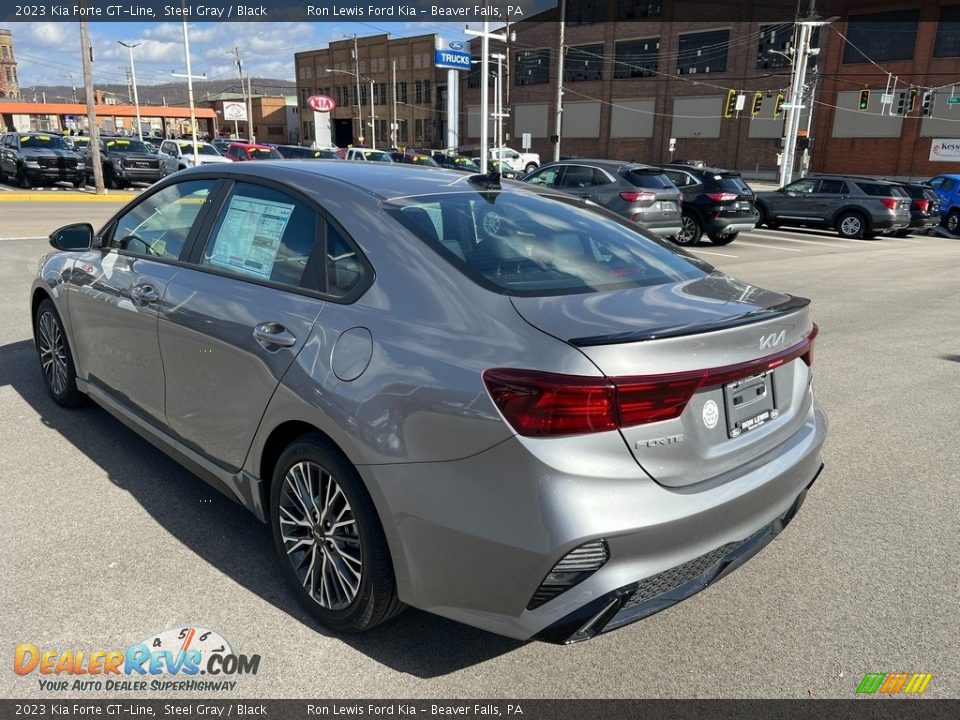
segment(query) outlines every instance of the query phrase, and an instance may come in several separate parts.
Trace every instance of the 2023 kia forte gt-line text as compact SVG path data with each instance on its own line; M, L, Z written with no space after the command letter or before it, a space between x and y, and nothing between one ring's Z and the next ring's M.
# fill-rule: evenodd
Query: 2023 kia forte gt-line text
M826 422L811 389L813 326L806 300L752 287L645 233L638 225L572 197L479 175L401 165L287 161L187 169L151 187L96 232L86 224L56 231L31 295L36 345L46 385L55 402L72 407L87 396L272 526L278 556L293 589L322 623L339 631L361 631L389 619L406 604L515 638L575 642L654 613L698 591L752 556L791 520L820 469Z

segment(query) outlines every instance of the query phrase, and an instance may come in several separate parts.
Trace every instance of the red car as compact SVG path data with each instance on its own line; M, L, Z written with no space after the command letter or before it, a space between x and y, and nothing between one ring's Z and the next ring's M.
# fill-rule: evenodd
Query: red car
M262 160L283 159L283 157L274 147L263 145L244 143L232 143L226 149L225 156L233 161L251 161Z

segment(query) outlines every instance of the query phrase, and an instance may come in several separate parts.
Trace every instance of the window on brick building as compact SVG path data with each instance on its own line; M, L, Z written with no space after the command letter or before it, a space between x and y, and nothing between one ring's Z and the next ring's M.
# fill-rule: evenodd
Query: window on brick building
M550 68L551 50L547 48L533 50L528 50L517 52L515 58L514 83L518 86L550 83Z
M960 5L941 7L938 21L934 52L934 58L960 57Z
M564 82L577 81L598 80L602 79L603 57L603 44L595 44L568 48L564 61Z
M887 62L913 59L918 28L920 10L900 11L854 15L849 18L846 35L849 40L844 46L843 64L867 63L871 60L875 62Z
M661 15L662 11L662 0L617 0L617 20L635 20L650 17L655 17Z
M615 54L614 77L619 79L652 77L658 72L659 38L648 38L615 43Z
M579 25L596 23L604 21L604 0L567 0L565 21L569 25Z
M726 72L727 66L727 59L729 44L730 30L720 30L686 34L679 37L679 42L677 64L677 74L692 74Z

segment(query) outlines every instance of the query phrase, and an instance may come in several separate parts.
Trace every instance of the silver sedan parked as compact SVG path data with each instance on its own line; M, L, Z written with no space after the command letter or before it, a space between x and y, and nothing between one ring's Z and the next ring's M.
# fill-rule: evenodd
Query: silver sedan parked
M790 522L820 470L826 422L811 390L814 326L806 300L743 284L641 230L632 222L576 198L480 175L398 164L267 162L187 169L147 189L97 232L85 223L59 229L32 289L31 308L40 368L53 402L69 407L91 399L273 527L276 550L294 592L322 623L343 633L368 629L396 615L406 604L515 638L575 642L639 619L692 595L751 557Z

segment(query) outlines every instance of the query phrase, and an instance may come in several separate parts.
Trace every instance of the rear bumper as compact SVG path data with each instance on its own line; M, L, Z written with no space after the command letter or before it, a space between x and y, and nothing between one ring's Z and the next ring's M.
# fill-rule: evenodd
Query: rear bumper
M708 219L705 230L710 233L715 233L722 236L732 234L738 232L746 232L754 230L759 219L759 213L755 212L752 216L732 216L728 217L720 216L716 218Z
M942 218L939 214L934 215L912 215L909 228L914 229L924 229L938 226L941 222Z
M553 439L511 438L486 451L455 462L359 466L378 508L394 561L400 600L426 611L517 639L539 638L559 642L577 641L645 617L692 595L748 559L788 523L821 467L820 451L827 431L826 416L811 400L802 425L767 462L723 483L710 481L679 488L664 487L650 479L636 463L618 432ZM574 548L598 539L606 540L610 559L587 579L539 607L528 609L529 602L553 566ZM682 583L665 585L662 592L629 600L641 589L678 574ZM584 637L575 636L592 619Z
M661 237L675 237L681 232L682 227L678 218L673 220L648 222L641 219L638 223L650 232Z
M905 217L882 216L878 217L874 216L871 220L871 228L875 230L894 231L904 229L910 226L911 220L909 216Z

